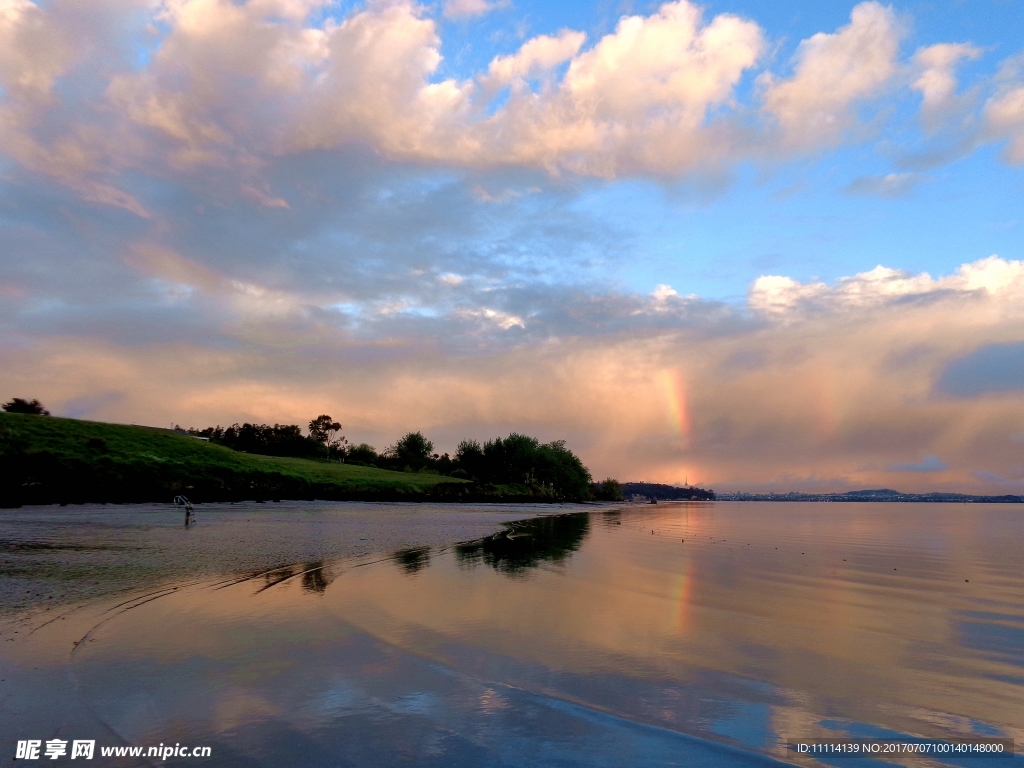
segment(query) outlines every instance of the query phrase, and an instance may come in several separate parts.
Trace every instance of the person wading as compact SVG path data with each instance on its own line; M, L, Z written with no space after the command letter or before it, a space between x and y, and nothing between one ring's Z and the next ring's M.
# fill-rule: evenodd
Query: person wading
M195 521L194 509L192 503L185 496L179 495L174 498L173 502L175 505L184 506L185 510L185 526L186 528Z

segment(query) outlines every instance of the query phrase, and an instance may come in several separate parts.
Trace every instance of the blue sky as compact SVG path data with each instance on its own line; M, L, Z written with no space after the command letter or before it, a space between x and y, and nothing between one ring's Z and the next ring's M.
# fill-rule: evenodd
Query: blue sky
M711 200L694 200L673 189L640 180L594 189L580 208L632 235L628 258L610 272L634 291L652 290L657 283L668 283L683 293L735 300L743 298L752 280L763 273L784 274L806 281L815 277L830 282L842 276L867 271L879 264L915 272L948 273L964 262L995 254L1017 259L1022 257L1021 219L1024 184L1019 170L1000 163L993 148L934 171L905 193L889 198L846 191L860 176L899 173L873 150L847 150L796 170L784 170L769 180L749 171Z
M902 94L883 105L894 116L862 143L772 167L738 167L718 190L693 189L685 180L616 179L613 183L585 184L576 209L618 230L622 238L621 258L608 263L602 275L634 291L651 291L658 283L668 283L681 292L735 301L743 298L752 280L769 270L806 280L817 277L827 281L873 268L879 263L915 272L948 273L964 262L996 253L1020 259L1023 180L1019 169L1000 162L998 144L925 170L906 190L885 198L849 189L859 177L908 173L914 155L932 148L917 122L920 99ZM564 28L584 30L592 40L613 30L620 15L654 13L658 3L515 3L481 17L445 21L441 76L470 77L516 44L515 32L548 33ZM970 42L984 50L977 61L963 63L960 86L964 92L992 77L1002 60L1024 51L1024 8L1018 1L892 4L907 33L900 48L907 59L918 48L942 42ZM784 73L801 40L848 23L851 3L702 3L706 19L720 13L738 14L759 22L771 40L771 69ZM750 77L739 92L753 88Z
M446 451L464 437L486 438L516 429L570 442L597 474L748 489L834 489L869 486L1024 491L1024 383L1018 376L1024 314L1024 5L1015 0L962 3L536 3L500 0L333 3L321 0L0 0L0 396L39 397L57 414L145 423L303 422L324 411L342 420L351 439L385 447L408 429L423 429Z
M832 280L884 265L914 272L949 273L962 263L994 254L1021 259L1020 200L1024 189L1020 171L1000 161L998 143L931 167L921 167L915 156L944 146L924 135L917 120L921 99L903 93L871 108L892 115L858 145L813 153L789 164L736 166L716 188L694 187L691 179L616 178L613 182L576 183L575 212L593 218L618 236L614 253L604 253L597 275L633 291L646 292L665 282L683 293L740 302L755 277L770 271L804 279ZM438 77L472 78L495 56L510 53L523 35L550 34L565 28L586 31L590 42L614 30L620 15L655 13L659 3L514 3L477 17L442 20L443 61ZM1024 50L1024 10L1019 2L991 1L892 4L905 33L900 49L906 60L919 48L942 42L970 42L983 50L977 61L965 61L959 70L961 91L968 91L990 80L1002 61ZM802 39L841 27L849 21L850 3L721 3L702 3L705 19L721 13L742 15L762 25L770 41L769 69L786 73ZM917 173L906 187L886 196L856 190L858 178ZM754 77L747 77L737 93L750 96Z

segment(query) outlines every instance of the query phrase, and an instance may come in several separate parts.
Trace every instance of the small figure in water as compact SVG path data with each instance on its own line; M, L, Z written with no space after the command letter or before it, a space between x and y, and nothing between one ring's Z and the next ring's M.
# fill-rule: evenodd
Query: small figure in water
M174 498L173 503L185 507L185 527L187 528L190 524L195 522L194 510L191 501L184 496L179 495Z

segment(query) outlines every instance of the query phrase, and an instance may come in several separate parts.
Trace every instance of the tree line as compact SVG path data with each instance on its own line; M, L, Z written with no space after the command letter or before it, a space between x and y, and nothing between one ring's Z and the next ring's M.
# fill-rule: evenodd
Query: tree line
M342 426L325 413L308 422L308 435L304 435L299 425L235 424L228 427L189 428L188 433L235 450L266 455L324 459L397 471L433 473L484 484L503 485L523 485L544 490L555 496L574 499L591 498L617 500L622 498L621 487L617 481L610 479L595 484L587 467L561 440L543 443L536 438L516 433L486 441L464 440L458 446L454 455L435 453L434 443L419 432L410 432L380 453L368 443L350 444L341 432Z
M488 485L521 485L558 498L622 500L622 485L610 478L595 484L587 467L561 440L543 443L536 438L516 433L486 441L464 440L458 446L454 456L435 452L433 443L420 432L410 432L380 453L367 443L351 444L342 433L342 425L325 413L308 422L308 435L296 424L233 424L227 427L176 429L236 451L264 455L329 460L396 471L432 473ZM50 415L39 401L16 398L0 407L11 413Z

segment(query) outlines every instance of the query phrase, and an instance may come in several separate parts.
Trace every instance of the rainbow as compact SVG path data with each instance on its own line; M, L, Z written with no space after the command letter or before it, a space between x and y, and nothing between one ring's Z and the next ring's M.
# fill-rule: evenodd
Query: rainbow
M684 379L680 370L667 370L662 372L661 383L666 399L673 429L681 436L685 438L689 437L691 427L687 405L686 388Z

